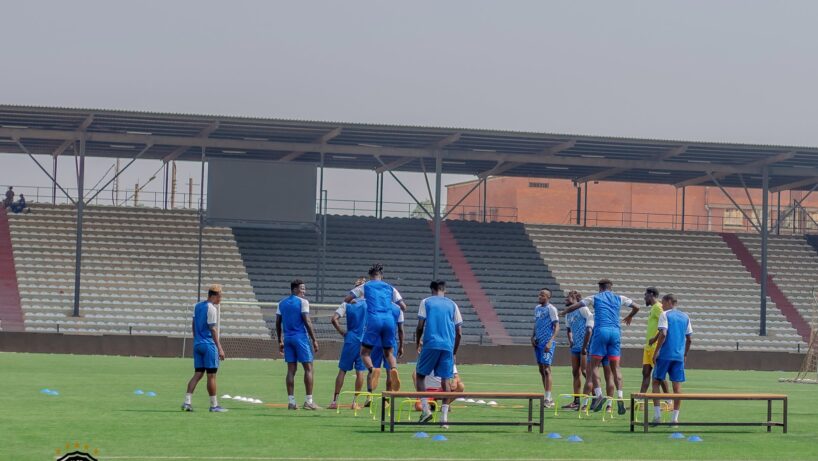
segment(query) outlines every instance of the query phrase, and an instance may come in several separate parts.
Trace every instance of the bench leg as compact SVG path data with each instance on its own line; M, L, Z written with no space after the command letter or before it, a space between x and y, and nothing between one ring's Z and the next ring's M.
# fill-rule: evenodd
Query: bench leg
M767 428L767 432L771 432L773 427L769 424L772 422L772 400L768 400L767 403L767 424L768 422Z
M646 397L644 400L643 410L644 412L643 417L644 415L643 424L643 432L647 433L648 431L649 426L648 405L648 400Z
M787 431L787 399L788 398L784 397L784 432L786 435Z
M385 398L382 394L381 399L381 431L384 432L385 430L386 420L385 409L386 407L385 402Z
M390 400L390 432L394 432L395 424L395 397L391 395Z
M544 397L541 397L539 403L540 403L539 407L540 411L539 416L539 433L542 434L544 433Z
M634 396L631 396L630 401L630 432L634 432L635 406L635 401L633 397Z
M533 403L534 399L529 398L528 401L528 433L532 432L532 427L531 423L533 415Z

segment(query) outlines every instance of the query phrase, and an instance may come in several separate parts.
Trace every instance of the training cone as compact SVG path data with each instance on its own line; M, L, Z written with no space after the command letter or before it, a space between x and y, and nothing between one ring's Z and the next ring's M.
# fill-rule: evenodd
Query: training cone
M551 432L553 433L550 433L546 436L550 439L560 439L562 438L560 434L559 433Z
M475 400L473 399L467 399L466 402L471 403L475 403Z
M244 398L241 396L233 396L235 397L231 397L235 400L241 400Z
M155 397L157 395L156 392L150 391L151 392L147 392L145 395L149 397Z
M485 404L487 403L483 400L479 400L475 403L480 404Z
M689 442L702 442L703 440L700 436L694 435L692 437L691 435L688 439Z
M137 395L143 395L144 393L144 391L140 389L138 389L134 391L134 394Z
M567 441L570 442L583 442L583 439L577 435L573 435L569 437L568 437Z
M45 389L41 389L40 392L44 394L50 394L51 392L51 390L47 388L43 388Z
M495 401L489 401L487 404L487 405L492 406L496 406L499 404Z
M443 435L436 435L431 439L434 441L447 441L448 439Z
M669 438L674 439L683 439L685 438L684 434L677 432L675 432L671 434Z
M466 399L462 397L455 399L456 401L461 402L466 401Z
M427 433L423 432L417 432L414 434L414 438L428 438L429 436Z
M225 394L220 398L225 399L232 399L232 398L229 394Z
M59 392L55 390L52 390L47 394L53 396L58 396L59 394Z

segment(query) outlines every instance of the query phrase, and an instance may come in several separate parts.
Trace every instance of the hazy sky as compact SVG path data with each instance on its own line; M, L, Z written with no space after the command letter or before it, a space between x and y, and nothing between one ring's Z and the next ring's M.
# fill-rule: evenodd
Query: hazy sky
M1 55L0 66L0 103L239 115L324 120L526 130L567 133L818 146L818 28L818 1L739 1L424 1L402 2L372 1L221 1L2 1ZM347 176L332 171L327 178L330 198L370 199L374 190L374 174L363 171ZM49 180L27 159L1 155L0 184L46 184ZM123 179L123 184L143 183L160 164L143 161ZM408 197L388 178L386 200L409 201ZM89 166L91 186L112 163L99 161ZM73 186L71 158L61 162L61 179ZM403 174L418 193L426 193L421 177ZM180 168L180 181L196 175L195 168ZM467 179L447 176L447 183Z

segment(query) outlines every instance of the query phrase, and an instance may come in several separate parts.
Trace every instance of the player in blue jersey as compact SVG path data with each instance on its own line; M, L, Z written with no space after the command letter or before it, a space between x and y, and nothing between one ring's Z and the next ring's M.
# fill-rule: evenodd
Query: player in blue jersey
M593 315L587 307L585 307L566 315L566 330L571 353L571 360L573 383L573 392L575 396L572 402L561 408L568 410L580 410L580 398L578 395L583 391L582 378L586 377L587 350L593 328ZM575 290L571 290L565 298L565 305L569 306L582 299L581 294Z
M361 347L361 358L369 373L369 388L375 388L377 383L373 381L374 376L371 354L374 347L381 346L384 351L384 356L390 366L389 372L391 386L388 390L396 391L400 389L400 380L397 368L397 363L393 348L394 337L397 333L397 325L393 312L393 303L398 305L401 311L405 311L406 306L398 291L389 284L383 281L383 265L377 262L369 269L368 273L370 280L364 284L353 289L343 301L348 303L357 298L364 298L367 306L366 328Z
M539 291L538 298L539 303L534 309L534 324L531 341L535 353L535 357L544 388L544 400L543 405L547 408L553 408L554 404L551 393L552 389L552 379L551 366L555 351L555 339L559 331L559 322L558 311L550 302L552 294L548 288L543 288Z
M302 408L308 410L314 410L321 409L313 402L313 354L318 351L318 345L311 320L309 316L309 303L306 297L306 288L303 281L296 279L290 283L291 295L279 301L276 313L276 331L279 342L279 347L287 363L286 387L288 395L288 409L293 410L298 409L294 394L294 380L300 362L303 367L306 398Z
M602 410L605 400L596 371L604 358L608 358L614 378L620 376L619 363L621 348L620 310L624 307L630 307L631 311L622 321L628 326L639 310L638 306L629 298L615 294L612 290L613 283L608 279L603 279L598 282L599 292L595 295L575 303L564 310L561 314L565 315L583 307L594 308L594 329L590 344L591 363L594 398L591 408L596 412ZM623 398L622 381L617 378L617 398ZM623 401L618 401L618 414L625 414L626 410Z
M421 300L418 311L418 323L416 333L417 346L420 351L417 361L415 379L416 389L420 392L425 391L425 378L433 372L441 381L443 391L448 393L451 389L451 380L454 375L454 360L462 337L461 326L463 321L459 308L455 302L445 296L445 282L441 280L435 280L430 283L431 296ZM432 419L432 415L427 398L421 398L421 411L420 422L427 422ZM449 401L447 400L441 406L441 423L445 428L448 419ZM421 350L421 341L423 345Z
M653 356L654 367L652 389L654 393L658 393L662 384L668 375L672 384L673 394L681 393L682 384L685 380L685 362L692 343L691 337L693 330L688 315L676 308L677 300L673 294L667 293L662 299L662 305L663 311L658 322L658 338L656 342L656 350ZM672 412L672 423L678 423L681 400L674 400L674 408ZM654 423L661 422L661 408L658 398L654 403Z
M373 366L372 379L368 380L367 385L367 390L371 395L377 388L381 372L381 368L387 369L386 382L387 390L395 387L391 371L391 366L389 362L385 360L382 346L377 346L372 349L371 358ZM393 350L397 350L397 358L403 357L404 347L404 314L398 305L393 303L392 313L397 327L397 334L393 341L392 346ZM367 397L364 407L369 407L371 404L371 397Z
M337 409L337 400L343 386L346 373L354 369L356 373L355 386L356 397L363 387L365 367L360 356L361 341L364 332L366 315L366 303L363 298L359 298L350 303L342 303L333 316L331 320L332 325L344 339L338 365L339 369L335 384L335 389L329 409ZM359 278L355 283L356 288L366 282L366 278ZM346 331L340 324L340 319L346 317ZM355 409L358 405L356 398L351 408Z
M182 407L182 411L193 411L192 404L192 395L198 383L206 372L207 376L207 390L210 397L210 412L224 412L229 411L219 406L217 399L217 389L216 376L219 366L219 360L224 360L225 356L219 338L218 323L218 309L214 306L220 304L222 293L222 287L217 284L209 286L207 300L195 304L192 325L194 344L193 350L194 366L194 374L187 386L187 390Z

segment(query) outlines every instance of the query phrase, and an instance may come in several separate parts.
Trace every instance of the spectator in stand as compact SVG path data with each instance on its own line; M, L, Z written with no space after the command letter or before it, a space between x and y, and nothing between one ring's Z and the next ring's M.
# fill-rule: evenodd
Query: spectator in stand
M10 208L14 202L14 198L15 194L12 186L9 186L9 187L5 194L5 198L3 202L3 207L6 208Z
M15 213L20 213L25 211L27 207L24 195L20 194L19 199L18 201L13 203L11 206L11 211Z

